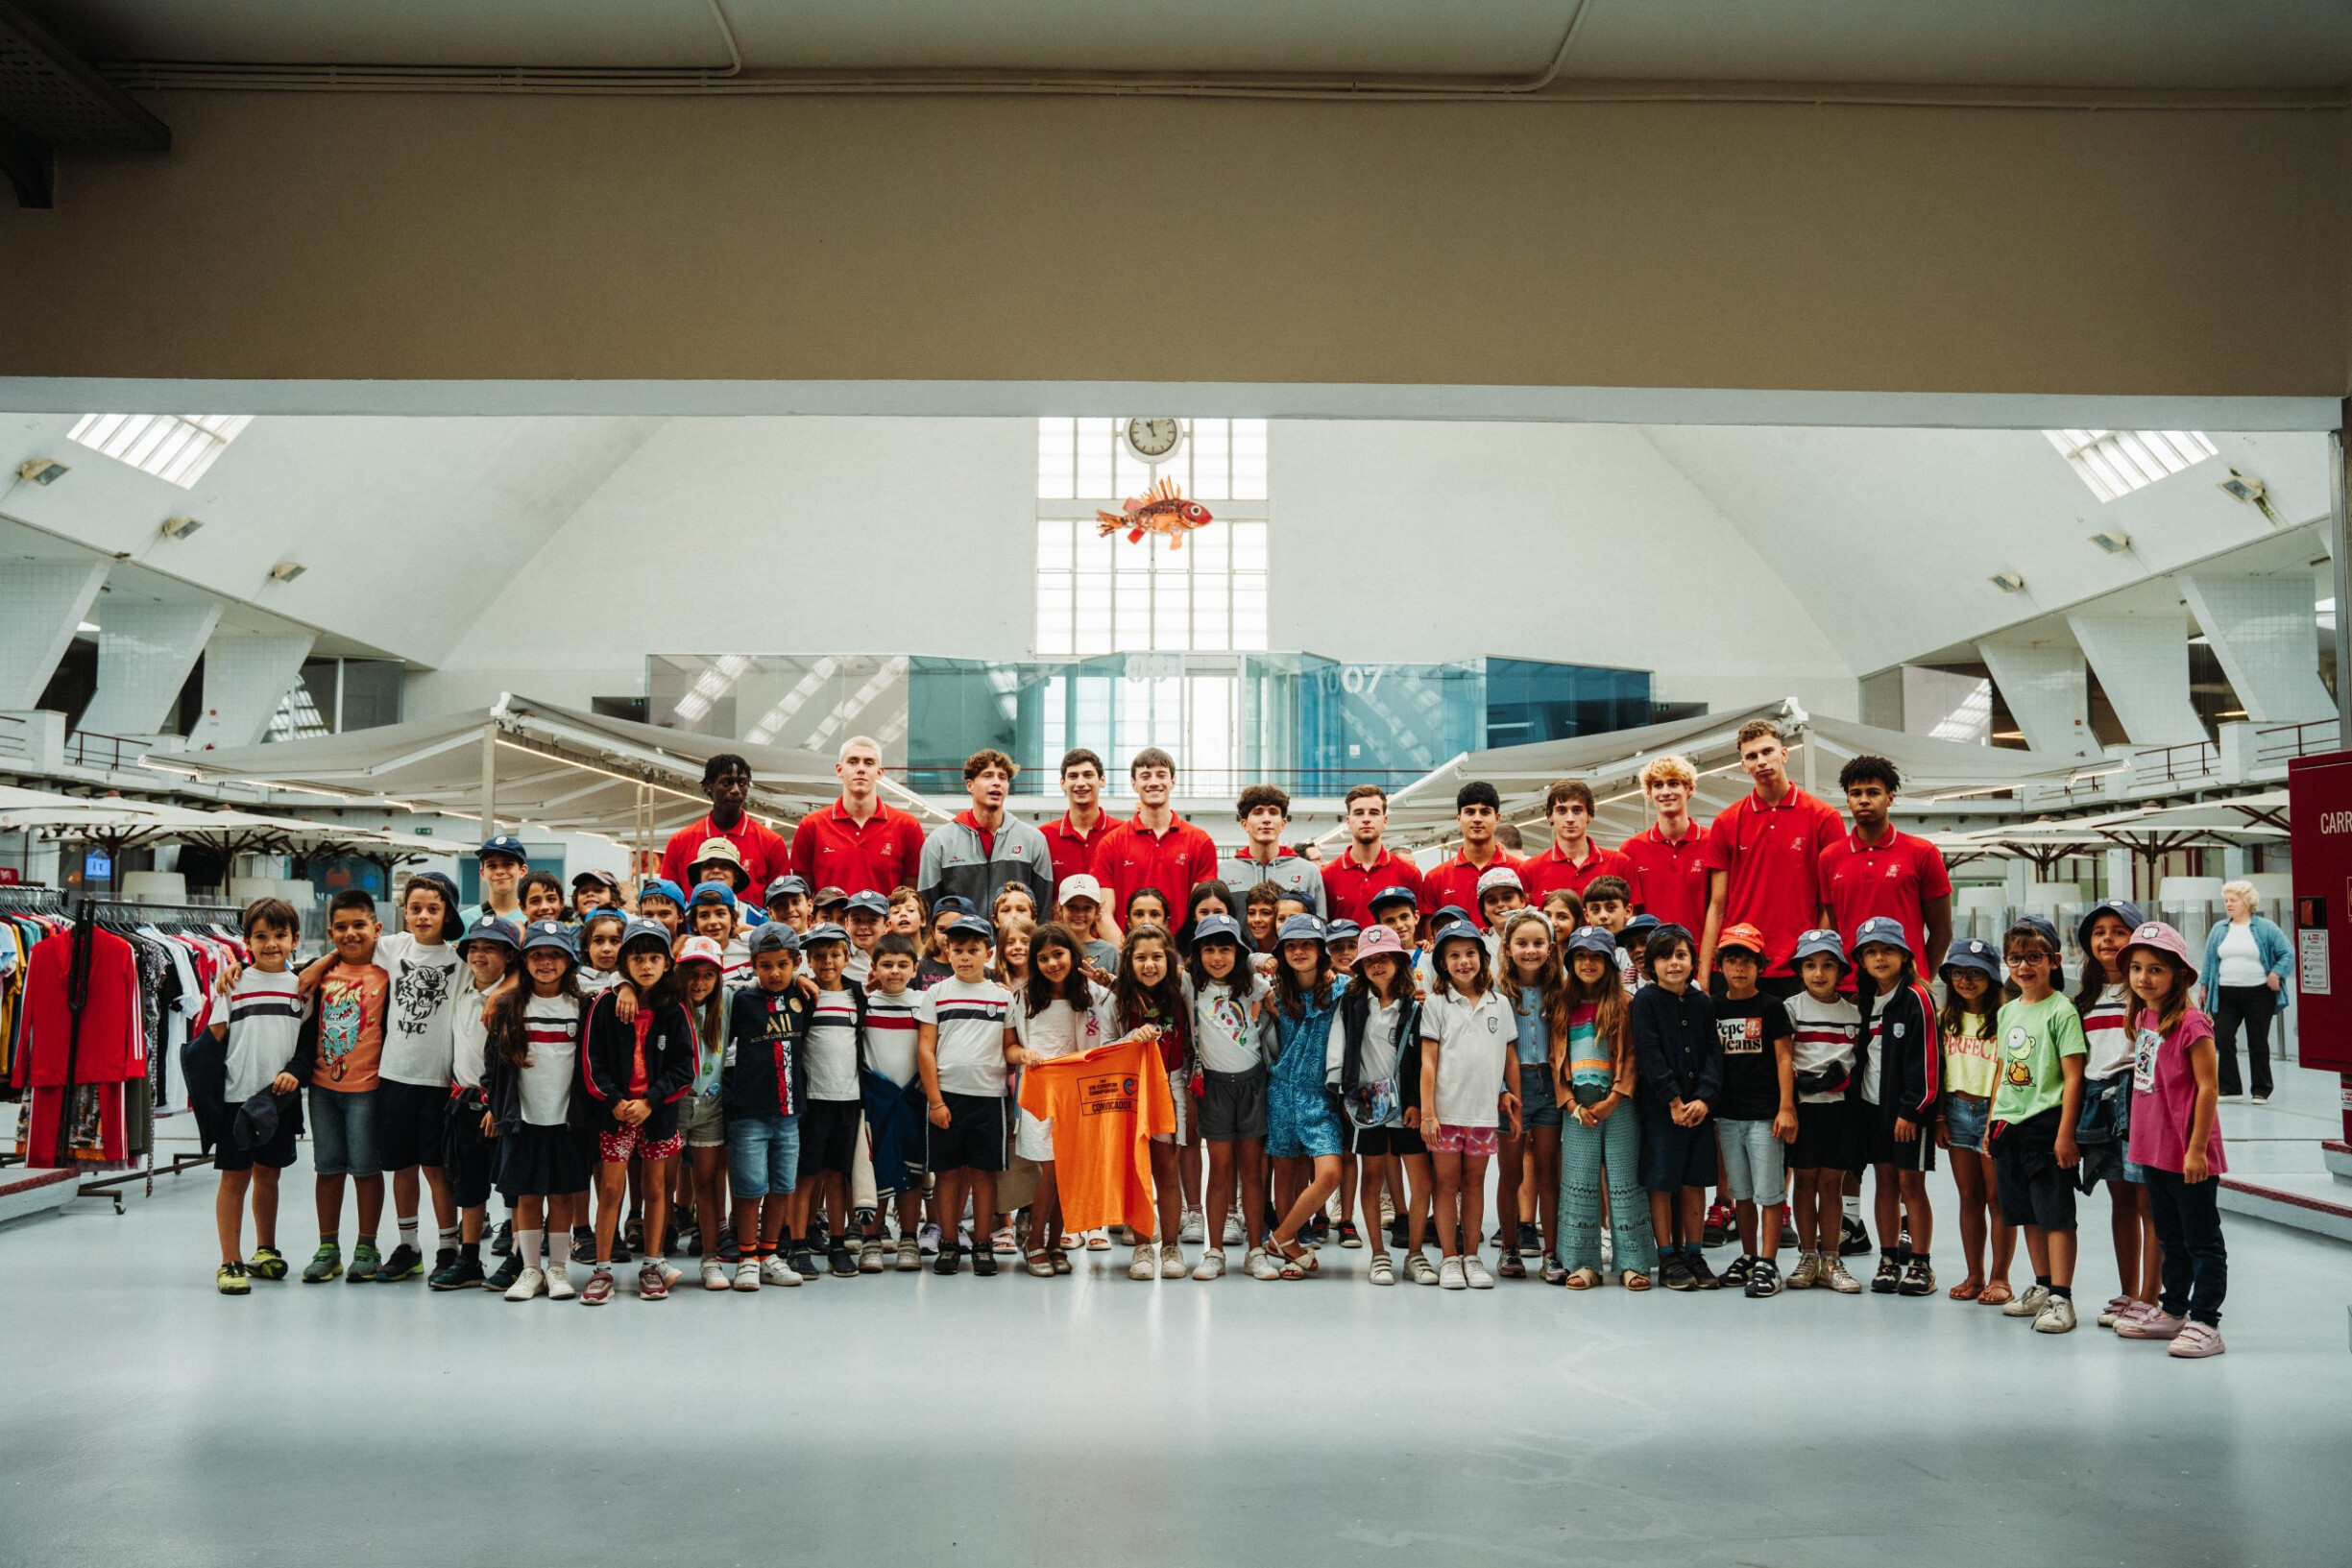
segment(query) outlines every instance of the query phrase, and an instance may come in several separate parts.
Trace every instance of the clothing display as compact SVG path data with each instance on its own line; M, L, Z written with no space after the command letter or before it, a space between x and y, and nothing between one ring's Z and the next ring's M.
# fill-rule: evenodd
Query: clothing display
M1175 1130L1175 1108L1155 1047L1130 1038L1028 1067L1022 1077L1021 1107L1052 1126L1056 1184L1064 1227L1077 1232L1122 1223L1149 1232L1156 1222L1150 1153L1150 1137Z

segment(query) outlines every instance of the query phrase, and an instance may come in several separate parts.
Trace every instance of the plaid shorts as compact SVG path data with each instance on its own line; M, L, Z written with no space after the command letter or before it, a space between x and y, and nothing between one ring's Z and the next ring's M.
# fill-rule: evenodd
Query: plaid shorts
M1493 1126L1467 1126L1440 1123L1436 1136L1428 1141L1428 1148L1432 1153L1441 1152L1491 1157L1498 1150L1498 1129Z
M670 1159L680 1155L684 1146L684 1134L674 1131L666 1138L657 1140L646 1137L643 1123L597 1134L598 1159L609 1164L625 1162L634 1155L648 1160Z

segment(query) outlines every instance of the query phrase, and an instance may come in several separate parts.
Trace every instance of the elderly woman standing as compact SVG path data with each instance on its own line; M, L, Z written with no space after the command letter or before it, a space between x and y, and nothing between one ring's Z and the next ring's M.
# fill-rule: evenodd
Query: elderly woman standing
M2228 919L2216 924L2208 934L2200 973L2199 1003L2213 1015L2219 1061L2219 1092L2223 1098L2235 1098L2243 1093L2236 1046L2241 1023L2247 1036L2247 1073L2254 1103L2265 1103L2273 1089L2267 1043L2271 1017L2286 1004L2286 983L2293 972L2292 947L2277 924L2255 912L2258 893L2248 880L2233 880L2221 890Z

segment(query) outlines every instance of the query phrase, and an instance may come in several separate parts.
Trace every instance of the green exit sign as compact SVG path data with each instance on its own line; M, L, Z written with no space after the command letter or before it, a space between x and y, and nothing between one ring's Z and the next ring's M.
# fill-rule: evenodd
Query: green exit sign
M433 836L434 830L429 826L419 826L412 830L414 834L420 836Z

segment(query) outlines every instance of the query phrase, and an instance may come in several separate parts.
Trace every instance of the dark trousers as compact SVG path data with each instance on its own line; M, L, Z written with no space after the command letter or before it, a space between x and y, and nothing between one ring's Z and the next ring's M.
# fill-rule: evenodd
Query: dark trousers
M2266 984L2251 986L2217 985L2214 1021L2219 1065L2219 1092L2226 1097L2243 1093L2237 1054L2237 1042L2241 1023L2244 1025L2247 1046L2247 1072L2254 1096L2267 1098L2273 1089L2267 1048L2269 1025L2276 1009L2277 994Z
M2218 1209L2219 1176L2191 1185L2178 1172L2145 1167L2145 1189L2162 1254L2161 1309L2168 1314L2217 1326L2227 1285L2226 1254Z

